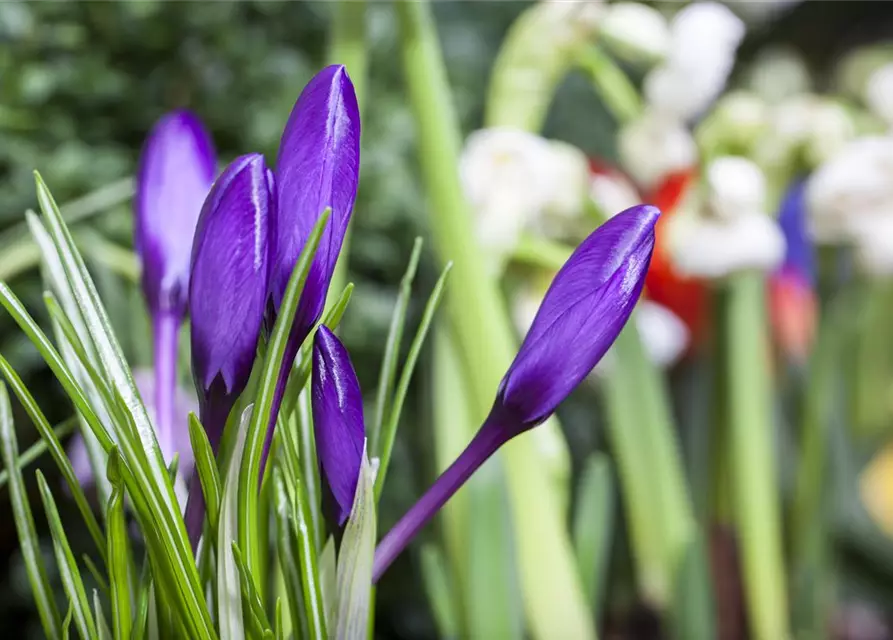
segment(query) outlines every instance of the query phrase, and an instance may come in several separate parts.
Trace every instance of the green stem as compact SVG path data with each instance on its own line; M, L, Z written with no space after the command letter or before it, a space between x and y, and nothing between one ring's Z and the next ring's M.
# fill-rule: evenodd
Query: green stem
M588 46L580 52L577 64L590 78L594 88L618 123L622 125L635 120L643 110L642 101L636 88L624 72L609 55L597 46Z
M729 283L728 315L729 361L729 419L734 507L741 551L745 594L751 630L756 640L781 640L790 637L787 622L787 598L780 523L781 508L778 491L771 396L770 366L766 316L764 276L760 273L744 272L733 276Z
M458 172L460 133L429 2L396 2L400 25L401 47L407 89L415 117L420 166L432 211L432 228L442 259L454 260L453 282L449 290L449 316L466 375L475 422L484 420L500 380L511 361L515 350L509 318L495 281L488 273L475 239L469 209L463 197ZM507 473L512 512L518 543L518 557L521 587L532 635L536 638L570 637L586 640L596 637L588 607L583 596L569 538L554 489L541 466L531 438L521 436L506 446L502 453Z

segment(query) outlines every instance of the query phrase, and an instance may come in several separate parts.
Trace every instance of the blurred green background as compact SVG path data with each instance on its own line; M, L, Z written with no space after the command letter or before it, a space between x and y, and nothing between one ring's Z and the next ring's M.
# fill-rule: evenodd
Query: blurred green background
M148 364L148 332L138 291L108 265L122 259L117 247L130 247L132 229L128 186L145 133L159 116L175 107L188 107L200 115L213 134L222 161L254 149L274 159L281 128L303 84L325 63L329 2L12 2L0 0L0 232L0 279L7 280L42 321L36 257L21 228L24 210L36 206L32 170L38 169L61 204L100 190L96 198L119 202L85 221L104 240L87 251L106 304L130 358L138 366ZM373 390L396 291L414 236L427 234L425 205L416 173L413 126L396 61L396 26L390 2L371 2L367 15L371 59L364 118L362 181L350 251L350 280L358 285L342 330L365 390ZM740 56L740 67L770 43L792 43L806 55L820 84L837 58L851 47L887 36L893 26L893 2L804 2L751 26ZM437 2L436 13L455 97L465 132L479 127L490 67L506 29L529 2ZM407 410L383 505L382 530L388 528L430 479L431 447L427 427L414 418L425 402L423 366ZM614 158L614 123L583 78L572 76L564 84L552 109L545 135L573 142L589 154ZM21 638L41 636L4 491L0 494L0 628L19 630ZM376 626L381 637L426 638L436 634L410 558L404 555L381 593ZM52 420L61 421L71 413L57 385L21 333L5 314L0 315L0 350L20 373ZM845 540L840 548L855 589L868 592L893 613L893 564L876 563L878 557L893 558L884 540L875 554ZM585 399L569 403L563 414L576 462L599 444L600 435L582 415ZM424 296L437 276L428 250L415 291ZM16 414L23 449L37 438L26 416ZM682 396L693 378L683 370L674 381ZM413 300L410 325L416 324L424 299ZM71 532L75 545L87 549L86 532ZM628 628L634 637L653 637L646 626ZM52 463L38 462L50 478L57 475ZM841 635L868 639L890 636Z

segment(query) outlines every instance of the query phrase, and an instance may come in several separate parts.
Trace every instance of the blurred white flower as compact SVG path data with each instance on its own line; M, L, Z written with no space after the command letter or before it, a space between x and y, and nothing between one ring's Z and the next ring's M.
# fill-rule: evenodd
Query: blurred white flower
M749 88L768 102L777 103L794 95L808 93L812 87L812 81L810 73L803 56L798 52L790 48L772 47L760 53L750 67L748 77L748 84Z
M893 211L887 211L885 215L872 217L871 221L855 231L854 238L858 265L868 276L883 277L893 275Z
M644 91L647 101L653 108L678 119L688 120L703 112L721 92L734 65L736 50L744 34L744 26L741 20L726 7L714 2L697 2L687 6L677 13L670 25L671 40L669 52L664 63L649 73L645 80Z
M582 207L589 188L589 165L586 155L578 148L570 144L559 141L549 141L550 153L550 194L545 208L548 215L553 218L557 218L559 223L577 218L582 212Z
M475 131L468 138L460 159L459 171L465 193L475 211L479 241L486 247L500 251L507 251L514 247L520 233L534 217L545 209L553 195L553 155L549 143L541 137L519 130L504 128L493 128Z
M869 109L889 125L893 126L893 63L882 66L870 75L866 84L864 99Z
M807 188L810 227L813 237L820 242L831 243L848 242L871 232L866 230L874 219L893 215L893 136L871 136L857 139L848 144L828 161L823 164L811 175Z
M774 219L762 213L753 213L726 220L685 213L669 220L669 249L673 263L680 275L714 279L745 270L771 271L782 263L786 244L782 231Z
M595 204L602 213L608 216L612 216L626 209L641 203L641 197L632 183L621 174L617 173L598 173L591 176L590 183L590 196Z
M662 14L654 8L639 2L618 2L608 5L600 26L600 34L606 45L621 58L634 63L647 63L664 58L669 50L670 42L670 33L668 23Z
M708 166L706 172L706 180L709 196L710 213L720 218L731 219L765 211L766 181L763 172L753 161L741 156L724 156L714 159Z
M681 121L647 109L643 116L623 127L619 133L618 146L623 165L636 182L646 188L653 187L670 172L690 169L697 161L697 149L691 133Z

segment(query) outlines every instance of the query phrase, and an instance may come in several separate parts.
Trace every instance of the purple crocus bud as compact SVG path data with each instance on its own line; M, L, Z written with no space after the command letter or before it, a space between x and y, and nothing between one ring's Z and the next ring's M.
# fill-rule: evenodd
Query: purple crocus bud
M356 197L359 175L360 117L354 88L343 64L324 68L307 84L297 101L285 127L280 143L277 171L277 211L271 223L272 255L270 291L274 312L277 312L295 264L320 214L331 207L331 215L308 275L291 330L277 384L264 452L265 462L288 377L297 352L323 311L330 281L343 241Z
M141 154L136 182L134 244L142 263L142 287L152 320L154 359L153 365L156 377L154 402L156 410L158 438L162 448L172 447L174 399L179 328L186 310L192 240L202 205L216 174L216 160L210 136L196 116L186 111L175 111L160 119L150 132Z
M596 230L578 247L555 277L514 361L500 384L491 412L467 448L424 495L383 539L376 550L373 569L373 581L377 582L383 573L419 530L496 450L513 437L543 422L591 371L619 335L640 296L654 246L654 228L660 212L656 207L641 205L620 212Z
M269 259L268 224L275 208L273 176L260 154L249 154L235 159L221 174L208 195L198 223L192 255L192 270L189 293L193 376L199 399L200 417L212 448L216 453L230 411L249 380L265 309ZM191 541L197 543L205 510L200 484L194 474L186 516Z
M344 524L351 512L364 450L365 433L362 400L359 384L347 351L335 335L326 326L319 326L314 341L311 396L316 448L319 463L329 495L326 506L330 520L339 527Z

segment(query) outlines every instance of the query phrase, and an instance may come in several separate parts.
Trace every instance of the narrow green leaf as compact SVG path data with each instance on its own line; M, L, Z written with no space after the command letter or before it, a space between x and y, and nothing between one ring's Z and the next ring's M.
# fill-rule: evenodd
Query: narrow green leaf
M62 633L62 637L66 640L70 637L70 627L73 620L74 608L70 600L69 605L65 618L63 622Z
M111 592L110 597L115 638L130 638L132 621L131 598L131 587L132 579L131 572L132 560L124 513L124 494L120 469L120 457L116 448L109 457L107 476L114 489L107 507L108 547L108 563Z
M102 607L98 591L94 589L93 594L94 613L97 625L97 631L99 640L113 640L113 636L111 631L108 626Z
M107 581L91 558L87 554L83 554L82 557L84 564L96 582L99 589L104 594L109 594L109 586Z
M380 465L376 480L375 489L376 500L380 497L390 460L399 421L405 399L416 363L437 309L445 291L446 281L452 269L452 262L447 262L428 300L418 329L412 343L401 373L389 414L382 433Z
M595 453L587 459L580 482L576 512L573 523L573 540L580 573L582 586L587 599L595 608L597 617L606 593L605 582L614 525L614 493L615 489L608 457L602 453Z
M438 548L428 543L421 550L421 572L427 595L438 630L439 637L447 639L459 638L459 615L455 608L454 591L451 585L444 557Z
M300 563L296 552L297 542L293 528L294 513L291 499L282 476L279 466L273 468L272 478L277 539L277 551L286 589L287 604L295 638L309 638L309 627L308 618L304 602ZM295 473L290 477L296 477Z
M262 584L256 585L261 593L265 568L260 559L262 542L259 535L259 503L258 488L260 479L262 454L268 425L270 419L275 386L279 372L282 367L285 348L307 277L322 234L332 212L328 208L320 216L307 240L290 277L268 345L245 445L245 454L240 469L238 493L239 547L245 549L247 566L251 572ZM217 548L228 548L222 545Z
M49 524L58 567L62 581L64 589L72 604L74 621L76 627L83 638L95 638L97 634L90 606L78 568L62 524L50 489L42 473L38 470L36 474L42 499Z
M262 634L273 628L266 615L260 596L255 587L256 581L252 576L244 561L242 554L237 545L234 541L231 546L231 550L239 575L239 581L243 604L243 617L246 617L245 607L247 604L247 617L255 622Z
M32 396L18 375L4 358L0 355L0 372L7 380L47 446L69 488L77 506L98 549L103 562L106 563L105 544L105 537L90 506L63 447L48 421Z
M292 498L293 504L291 521L297 548L297 554L301 575L301 585L308 626L309 638L320 640L327 638L327 602L323 596L322 569L318 566L316 553L318 548L310 518L306 492L300 477L295 477Z
M329 536L320 554L318 564L318 573L320 588L320 595L326 615L325 618L330 621L334 621L337 611L337 574L335 544L334 538Z
M204 596L174 489L166 473L162 455L146 410L142 403L126 362L89 274L54 201L40 175L35 173L38 199L73 295L82 314L94 347L115 392L119 394L135 427L139 441L133 441L123 429L118 434L118 443L128 471L128 489L134 504L134 508L165 583L165 592L190 634L202 638L212 638L216 636Z
M350 516L345 528L337 560L337 610L334 637L340 640L351 640L355 638L363 638L368 634L372 583L372 568L377 528L375 489L376 462L370 463L364 446L361 468Z
M239 492L241 468L245 465L245 447L254 405L249 405L243 412L240 418L238 430L222 487L218 525L218 550L228 550L238 537L239 521ZM244 636L242 604L239 573L232 553L218 553L217 564L218 625L221 638L225 640L241 640Z
M209 539L216 539L217 527L220 503L220 493L221 489L219 473L215 456L209 442L205 431L195 414L190 413L188 422L189 434L195 462L206 504L206 510L210 531Z
M49 445L46 440L40 439L31 446L23 453L17 457L17 469L21 471L49 450ZM76 416L65 420L54 427L53 430L57 440L62 440L71 434L77 426L78 422ZM0 473L0 490L9 482L9 473L7 469L3 469Z
M131 632L130 640L142 640L147 636L148 628L148 617L150 601L153 590L153 584L149 560L147 556L144 563L137 593L136 606L136 613Z
M276 640L286 640L286 636L285 623L281 598L277 598L275 608L275 619L276 631L275 636Z
M381 434L386 416L390 409L397 368L397 363L413 283L420 258L423 242L422 237L416 237L407 267L401 281L398 296L394 306L389 330L382 359L377 391L374 417L367 431L369 439L369 448L373 457L381 457Z
M18 533L20 548L36 605L46 637L51 638L59 637L62 630L61 620L43 562L27 492L18 462L18 447L9 399L5 384L0 381L0 445L10 484L10 497L15 525Z

